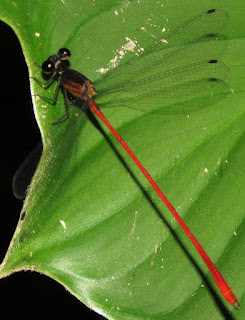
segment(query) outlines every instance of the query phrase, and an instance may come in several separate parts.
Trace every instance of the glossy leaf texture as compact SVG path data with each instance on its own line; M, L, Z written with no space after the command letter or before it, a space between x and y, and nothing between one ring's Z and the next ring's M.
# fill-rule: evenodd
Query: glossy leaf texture
M97 83L100 90L108 90L108 94L96 96L96 101L111 122L143 163L204 247L236 294L243 307L244 301L244 239L245 178L243 169L245 156L244 132L245 124L244 66L245 32L243 15L244 3L240 0L235 5L227 1L207 1L200 3L193 1L119 1L19 1L11 2L2 0L0 6L0 18L11 26L19 37L31 76L42 80L41 73L35 62L39 64L63 47L71 49L71 67ZM30 186L16 230L1 268L1 278L19 270L33 270L47 275L60 283L85 304L108 319L195 319L202 315L202 319L244 319L244 307L237 311L223 301L209 273L183 232L149 186L135 166L108 131L90 114L73 107L68 121L54 126L50 124L64 114L64 100L61 93L55 107L34 96L34 111L42 135L44 148L40 163ZM205 41L196 38L194 43L175 43L164 51L161 62L153 66L160 72L170 70L208 59L220 59L228 68L226 80L204 91L201 81L198 86L181 86L180 95L170 94L162 97L163 103L159 108L157 90L149 93L144 85L145 95L136 87L135 94L127 86L128 95L109 90L111 86L123 83L131 69L130 61L148 47L166 34L198 14L212 8L217 8L229 14L229 22L220 33ZM141 72L151 76L152 61L157 61L158 47L154 47L147 60L142 58L140 66L132 65L137 81ZM31 80L32 94L53 98L55 83L46 91ZM119 67L112 82L106 78L114 67Z

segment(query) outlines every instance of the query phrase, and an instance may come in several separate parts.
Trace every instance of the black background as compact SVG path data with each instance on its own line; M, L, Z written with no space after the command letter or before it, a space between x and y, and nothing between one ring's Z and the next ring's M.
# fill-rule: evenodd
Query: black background
M33 149L40 139L40 133L34 117L30 93L28 71L18 39L13 32L7 25L0 21L0 31L2 42L2 47L0 51L1 71L1 78L2 78L0 90L1 98L0 102L1 118L0 134L1 140L1 182L0 186L1 190L1 206L0 259L3 260L17 223L22 205L22 201L15 199L12 190L12 180L16 170L32 149ZM1 304L0 314L3 319L11 319L15 317L17 313L27 319L32 319L39 315L40 318L49 319L56 317L74 319L79 317L85 319L105 319L91 311L61 286L53 280L43 275L33 272L28 271L26 272L19 272L0 280Z

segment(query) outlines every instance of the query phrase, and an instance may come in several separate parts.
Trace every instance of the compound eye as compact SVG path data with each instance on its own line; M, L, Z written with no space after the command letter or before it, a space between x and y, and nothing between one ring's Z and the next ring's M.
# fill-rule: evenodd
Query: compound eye
M70 59L69 58L71 55L71 53L69 49L65 48L61 48L58 52L58 56L59 54L61 58L59 59L64 60Z
M55 66L53 62L46 60L42 65L42 71L47 74L49 74L53 72L55 68Z

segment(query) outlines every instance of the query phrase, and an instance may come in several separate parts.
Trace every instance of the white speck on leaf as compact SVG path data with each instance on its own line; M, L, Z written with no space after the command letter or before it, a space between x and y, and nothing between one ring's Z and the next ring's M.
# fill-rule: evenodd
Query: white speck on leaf
M156 243L155 248L155 254L156 254L158 249L158 245Z
M120 61L121 60L122 60L127 53L128 52L133 52L137 45L137 41L136 40L132 40L128 37L124 37L127 42L118 49L115 51L115 55L108 63L106 68L102 67L97 70L96 71L100 73L105 73L109 71L111 69L117 67Z
M66 224L64 220L59 220L59 221L64 229L65 231L66 229Z

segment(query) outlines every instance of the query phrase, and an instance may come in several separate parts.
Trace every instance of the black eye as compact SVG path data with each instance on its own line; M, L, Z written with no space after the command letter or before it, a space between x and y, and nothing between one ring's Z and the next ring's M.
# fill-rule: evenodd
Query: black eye
M50 61L46 60L42 65L42 71L47 74L52 73L54 71L55 67L54 63Z
M64 60L69 59L69 58L71 55L71 53L69 49L65 48L61 48L58 52L58 54L61 58L59 59Z

